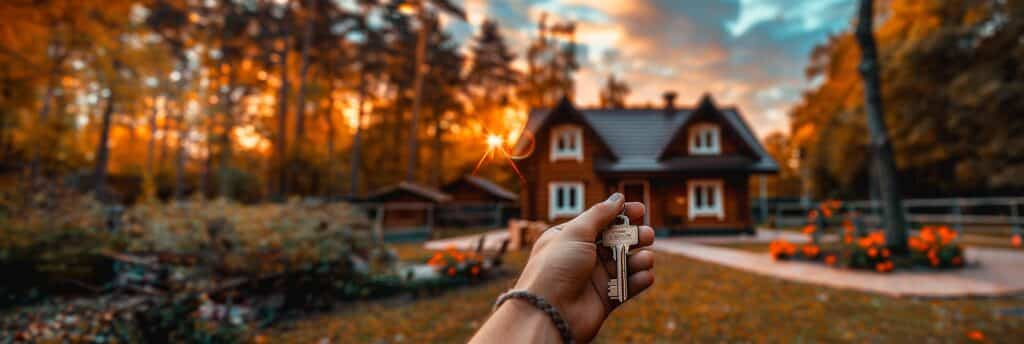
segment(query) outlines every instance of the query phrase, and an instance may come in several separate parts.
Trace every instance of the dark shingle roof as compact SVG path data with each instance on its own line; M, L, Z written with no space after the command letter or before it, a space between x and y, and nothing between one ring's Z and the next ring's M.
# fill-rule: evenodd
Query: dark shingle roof
M487 192L488 192L497 197L512 201L518 200L518 195L487 179L471 175L466 175L465 180L470 183Z
M598 171L611 172L638 172L716 170L738 170L754 172L776 172L778 168L776 163L762 146L756 136L735 108L727 108L717 109L742 140L760 158L754 159L744 156L723 156L659 158L678 130L687 123L696 109L684 109L668 113L663 109L578 109L588 124L607 144L616 158L596 162L595 167ZM525 130L531 134L535 134L556 111L541 110L531 112ZM526 145L526 139L517 143L517 150L521 151ZM701 102L711 102L710 98L706 96Z
M415 183L403 181L397 184L377 190L367 197L368 200L379 200L396 192L405 191L437 203L443 203L451 200L451 196L443 192L432 187Z

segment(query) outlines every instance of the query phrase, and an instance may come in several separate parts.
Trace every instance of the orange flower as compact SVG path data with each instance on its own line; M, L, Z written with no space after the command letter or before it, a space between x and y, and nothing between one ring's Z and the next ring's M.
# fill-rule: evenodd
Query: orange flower
M880 231L876 231L869 234L869 238L878 245L884 245L886 241L885 238L884 232Z
M881 254L883 258L888 258L890 255L890 250L886 248L884 248L881 250Z
M456 272L456 271L455 267L449 267L447 270L447 275L450 276L455 276Z
M913 250L922 252L927 250L928 246L919 238L915 237L911 237L909 240L908 246Z
M836 263L836 256L832 255L829 255L825 257L825 263L830 266L834 266Z
M985 334L978 330L972 330L967 333L967 336L970 340L975 341L985 341Z
M807 224L803 229L803 233L809 235L813 234L816 230L816 226L812 225L813 224Z
M1014 247L1021 247L1022 245L1022 238L1021 234L1017 234L1012 237L1011 242Z
M852 223L849 219L847 219L843 221L842 226L844 230L845 233L852 233L856 230L855 229Z
M480 271L480 267L478 266L473 266L470 271L471 271L471 275L475 276L479 275Z
M951 230L947 226L939 227L938 232L941 244L945 245L949 243L956 238L957 234L956 232Z
M811 221L817 218L818 214L817 210L810 210L808 214L808 220Z
M877 272L885 272L885 267L887 266L883 263L876 263L876 265L875 267Z
M813 244L808 244L803 246L802 251L804 256L810 259L813 259L817 257L820 253L820 248L817 246Z
M872 258L876 257L878 255L878 251L876 248L872 247L873 248L869 248L867 252L868 256Z
M919 235L922 240L927 244L930 245L936 241L936 239L934 231L931 227L923 227Z
M849 234L844 234L844 243L847 244L851 244L853 241L853 236Z

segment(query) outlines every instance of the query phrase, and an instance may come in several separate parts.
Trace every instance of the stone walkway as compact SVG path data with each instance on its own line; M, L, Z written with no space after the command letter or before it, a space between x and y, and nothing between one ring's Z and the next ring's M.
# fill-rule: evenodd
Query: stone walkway
M832 268L819 264L803 262L773 261L767 253L758 253L694 243L684 238L659 238L652 249L769 276L797 282L818 284L836 288L856 290L895 296L933 297L938 298L1010 295L1024 292L1024 253L1002 249L967 248L965 254L969 266L963 269L937 272L896 272L887 274Z

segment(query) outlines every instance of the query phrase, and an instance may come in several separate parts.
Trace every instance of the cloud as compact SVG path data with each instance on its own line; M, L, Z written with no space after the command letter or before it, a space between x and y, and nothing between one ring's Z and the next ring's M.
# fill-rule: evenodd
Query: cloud
M719 103L738 106L760 135L788 128L787 111L810 85L803 73L811 49L826 40L828 35L847 28L855 8L854 0L731 0L709 1L640 0L463 0L471 19L487 17L497 20L510 44L520 56L535 33L535 19L544 11L551 19L576 21L582 68L577 76L577 102L588 105L596 104L599 89L609 74L614 73L629 84L632 90L630 103L659 103L663 92L670 90L678 92L682 103L695 103L703 93L711 93ZM456 37L465 40L476 29L467 23Z

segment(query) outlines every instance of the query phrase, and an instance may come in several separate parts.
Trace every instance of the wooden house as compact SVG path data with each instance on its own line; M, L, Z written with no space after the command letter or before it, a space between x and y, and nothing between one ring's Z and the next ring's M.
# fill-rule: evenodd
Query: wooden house
M380 189L372 193L361 202L364 206L372 212L371 216L376 222L375 227L379 229L383 240L398 241L424 239L431 233L435 224L435 211L440 205L451 201L451 196L432 187L410 182L401 182L394 185Z
M668 93L663 108L603 109L578 109L565 98L554 109L531 111L525 130L515 147L518 154L531 153L519 164L526 181L520 191L521 217L555 223L569 219L617 191L623 193L627 200L646 203L648 211L644 222L661 231L718 233L753 232L748 186L751 175L777 173L777 164L764 149L736 107L718 107L710 95L703 96L695 107L675 107L674 94Z
M453 200L440 208L439 219L442 225L461 227L501 227L509 219L518 215L518 194L507 189L487 179L472 175L465 175L442 187L442 191L451 196Z

